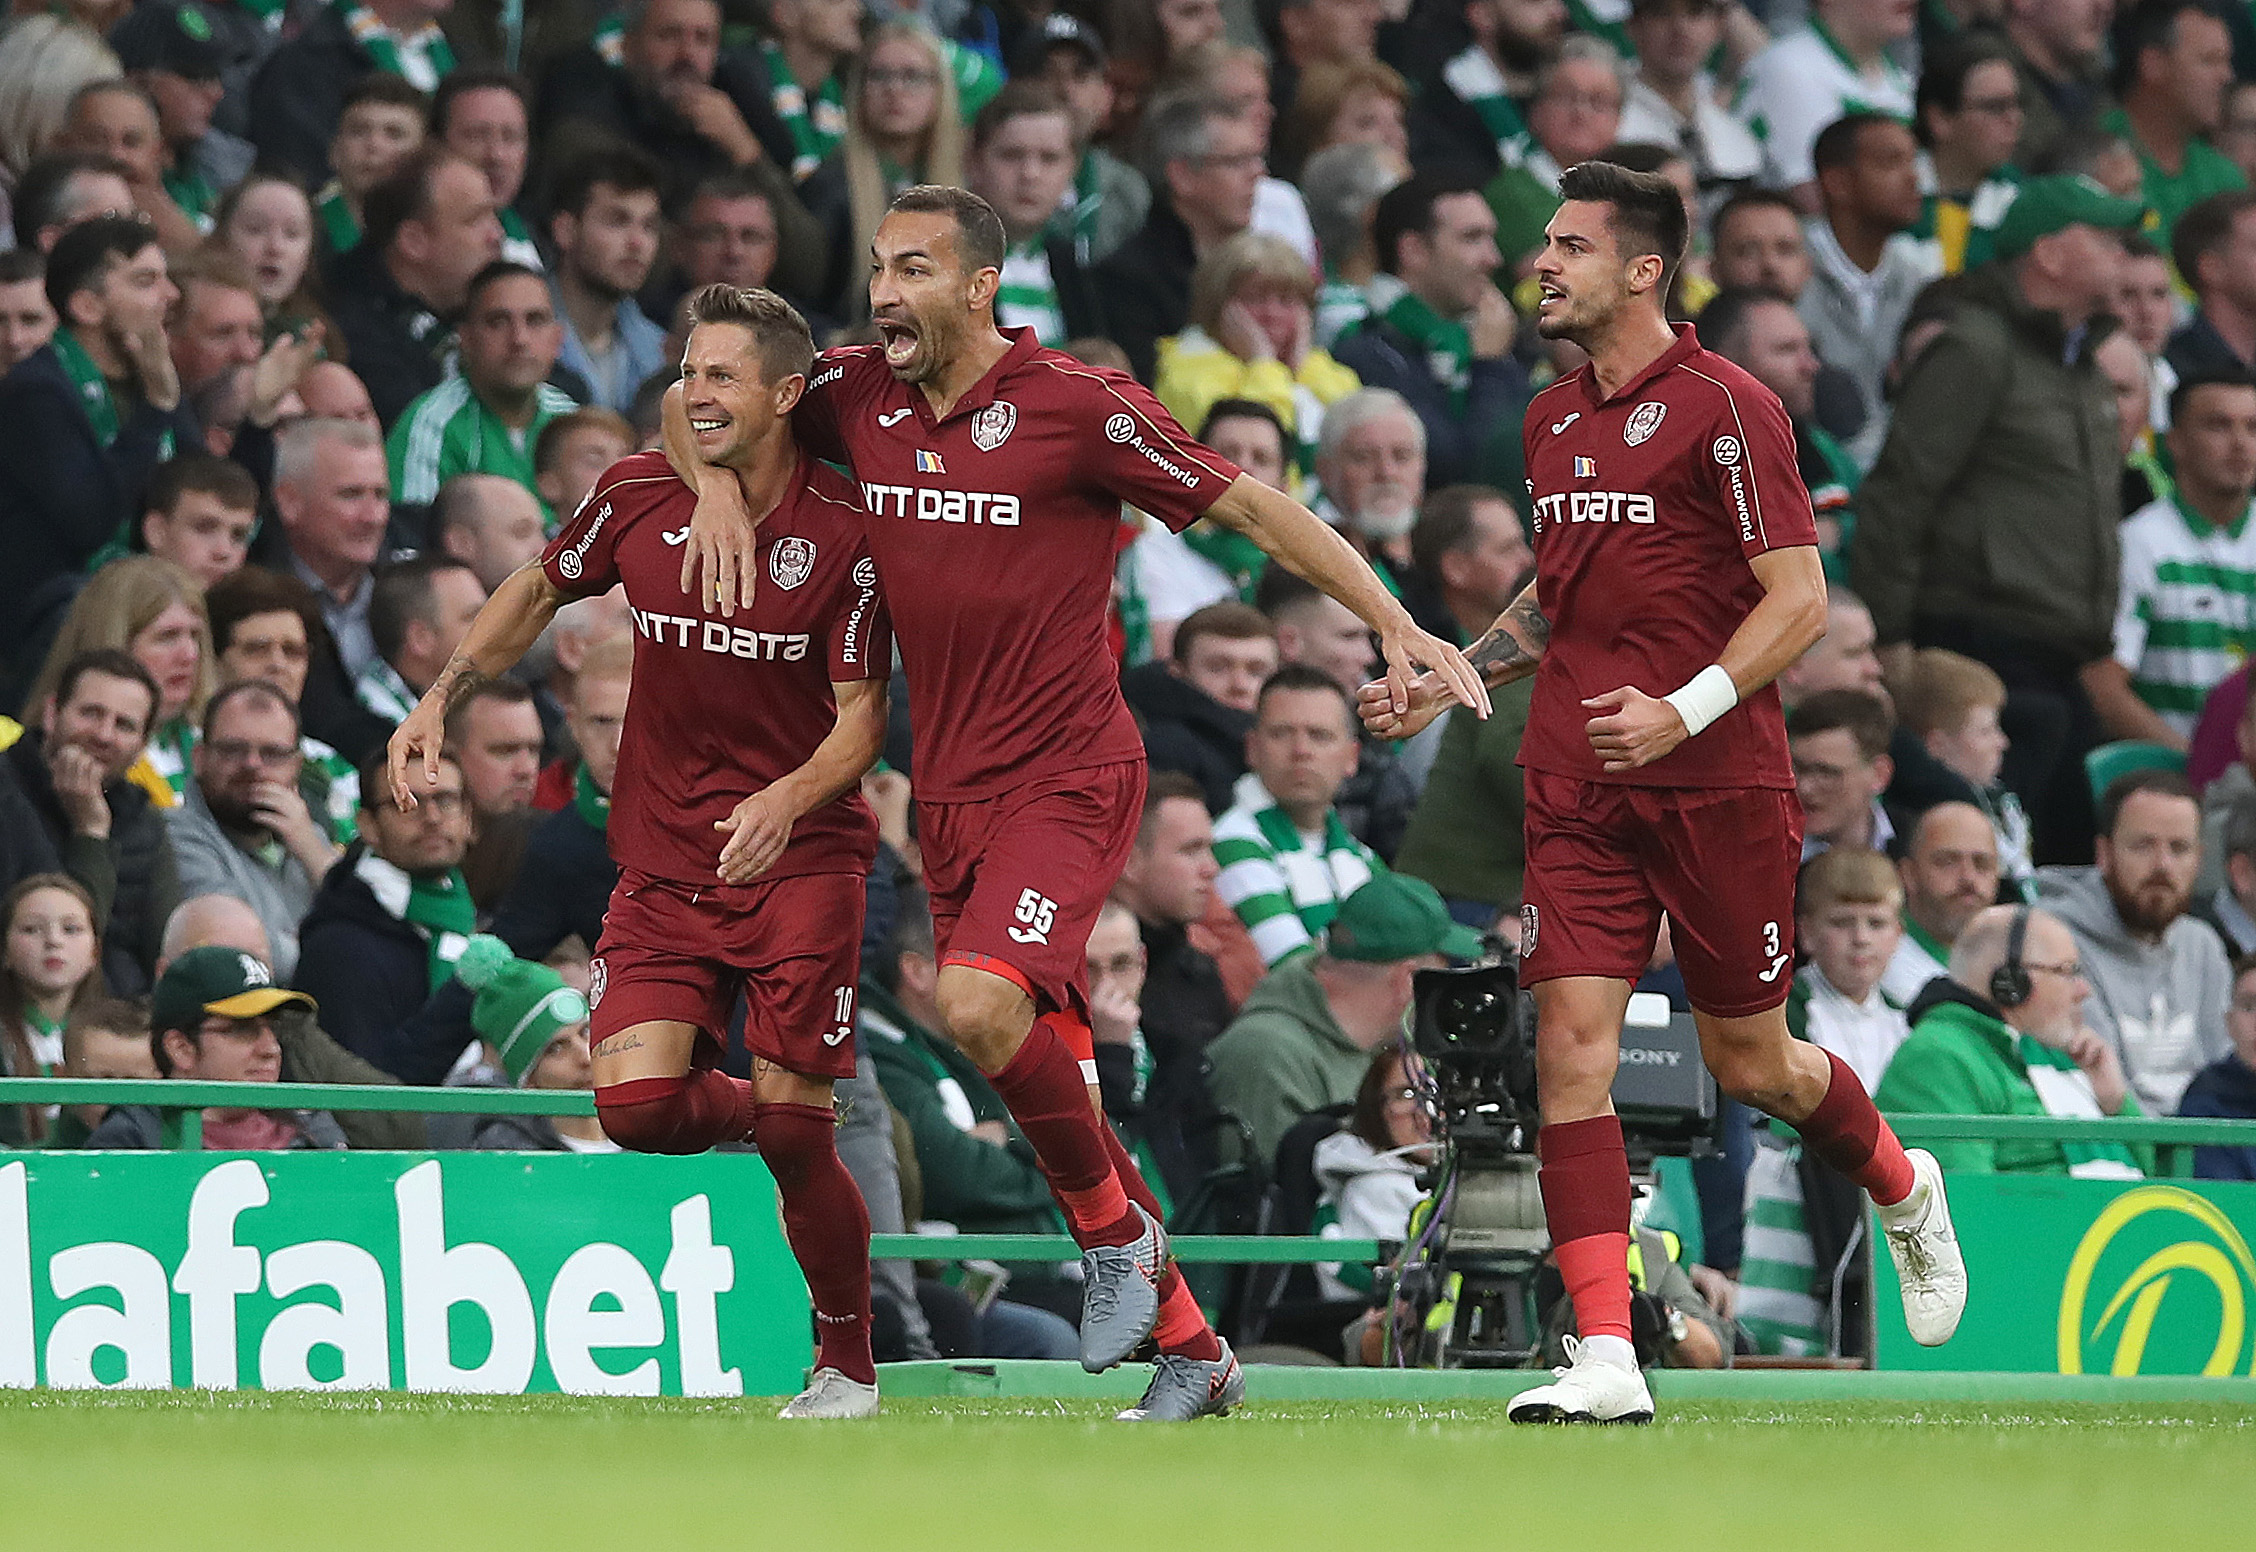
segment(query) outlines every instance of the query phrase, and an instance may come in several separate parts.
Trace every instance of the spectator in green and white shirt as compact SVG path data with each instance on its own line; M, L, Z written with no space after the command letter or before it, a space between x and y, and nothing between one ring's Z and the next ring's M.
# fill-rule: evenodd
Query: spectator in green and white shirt
M973 125L966 171L968 186L994 206L1005 227L1007 248L995 304L998 323L1006 327L1032 327L1043 344L1058 348L1068 340L1106 333L1097 292L1070 236L1054 234L1049 225L1070 193L1076 165L1073 121L1065 101L1043 82L1010 83L979 115Z
M1914 9L1891 0L1815 0L1808 25L1786 33L1747 63L1738 110L1763 145L1769 184L1793 193L1806 211L1816 211L1815 172L1811 156L1818 132L1841 117L1856 112L1879 113L1910 121L1914 106L1914 81L1886 52L1910 34L1916 22Z
M2088 687L2103 725L2114 737L2149 739L2183 749L2208 691L2246 659L2256 642L2256 533L2250 525L2251 491L2256 488L2256 384L2238 372L2190 375L2172 393L2168 445L2176 471L2175 492L2132 515L2121 527L2121 585L2112 658L2086 670Z
M1221 870L1215 889L1241 919L1268 966L1311 949L1347 897L1385 866L1373 852L1350 834L1333 805L1336 794L1356 769L1360 751L1358 721L1347 693L1326 673L1304 664L1287 664L1266 680L1257 703L1255 724L1246 741L1248 772L1236 785L1234 806L1216 821L1214 851Z
M413 399L394 425L387 446L393 500L401 506L428 506L448 479L464 473L487 473L511 479L537 495L535 453L538 437L549 421L578 407L571 395L547 381L556 370L564 333L548 285L537 271L502 259L486 267L471 281L458 333L460 373Z

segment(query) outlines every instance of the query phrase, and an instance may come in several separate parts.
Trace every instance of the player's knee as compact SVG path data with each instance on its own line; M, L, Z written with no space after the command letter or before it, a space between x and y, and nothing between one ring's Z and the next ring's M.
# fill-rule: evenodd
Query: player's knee
M1026 1031L1029 1019L1028 998L1014 985L995 976L972 973L957 977L943 976L935 996L948 1037L984 1072L994 1072L1006 1065Z
M1768 1111L1776 1108L1775 1102L1789 1089L1791 1076L1784 1050L1772 1050L1768 1042L1745 1040L1719 1040L1711 1038L1703 1041L1703 1057L1721 1092L1735 1101Z
M594 1091L597 1113L606 1137L626 1150L648 1153L689 1154L704 1151L715 1140L695 1123L688 1081L682 1077L641 1079L599 1087Z

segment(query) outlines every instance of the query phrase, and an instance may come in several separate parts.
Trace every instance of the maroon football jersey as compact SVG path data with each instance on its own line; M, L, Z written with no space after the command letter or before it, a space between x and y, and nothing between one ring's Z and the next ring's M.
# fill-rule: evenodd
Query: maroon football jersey
M1520 759L1526 767L1585 780L1668 787L1793 787L1778 690L1768 685L1667 756L1635 771L1607 774L1591 748L1583 699L1627 685L1654 696L1669 694L1713 661L1763 594L1748 559L1771 550L1817 543L1810 498L1798 473L1792 424L1776 396L1740 368L1700 346L1691 325L1677 324L1677 342L1620 392L1603 401L1588 365L1534 397L1523 426L1539 601L1552 630L1540 663Z
M892 641L863 529L865 519L847 480L803 453L790 492L758 528L756 602L726 619L680 588L681 553L696 498L659 453L644 451L613 465L546 549L540 561L550 582L572 596L595 596L624 581L635 633L632 687L607 827L610 853L623 867L690 885L714 886L725 833L713 828L744 798L803 765L836 724L833 684L889 675ZM764 877L868 869L875 851L876 825L858 790L802 817L784 853Z
M1126 376L1041 347L1031 330L1019 329L1009 352L941 421L920 388L895 380L874 345L825 352L795 420L803 446L852 467L868 512L868 534L905 664L915 736L914 780L922 802L974 801L1054 773L1143 758L1143 746L1120 691L1105 629L1123 501L1180 531L1207 509L1240 473L1235 466L1188 437L1148 390Z

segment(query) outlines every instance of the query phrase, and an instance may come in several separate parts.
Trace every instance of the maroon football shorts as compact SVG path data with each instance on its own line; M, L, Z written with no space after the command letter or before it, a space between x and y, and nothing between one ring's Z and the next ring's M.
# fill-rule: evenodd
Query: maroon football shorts
M707 1061L724 1036L740 988L747 999L746 1046L754 1055L804 1077L851 1078L855 1065L854 1012L866 884L859 874L818 873L755 881L749 885L693 887L624 869L609 901L602 938L591 964L591 1040L598 1041L644 1021L680 1021L698 1027L700 1057Z
M919 841L941 965L964 964L1011 979L1035 998L1038 1013L1069 1010L1085 1023L1087 1008L1086 945L1090 931L1135 842L1145 793L1146 766L1137 761L1083 769L1037 779L990 799L958 803L918 803Z
M1521 972L1523 984L1582 975L1637 981L1651 958L1662 913L1668 917L1674 955L1694 1008L1717 1017L1743 1017L1783 1003L1793 980L1795 887L1802 841L1802 815L1794 792L1775 789L1654 788L1586 781L1528 769L1525 774L1526 843Z

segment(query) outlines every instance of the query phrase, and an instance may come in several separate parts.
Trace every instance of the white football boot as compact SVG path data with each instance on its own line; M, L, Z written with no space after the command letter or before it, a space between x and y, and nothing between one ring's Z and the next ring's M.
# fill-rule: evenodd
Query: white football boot
M876 1416L879 1411L879 1392L877 1386L854 1381L835 1368L825 1367L815 1371L806 1389L783 1407L777 1415L786 1420L822 1419L860 1419Z
M1968 1294L1968 1275L1951 1220L1941 1167L1928 1150L1906 1150L1918 1183L1902 1203L1877 1208L1901 1289L1903 1314L1910 1335L1922 1346L1937 1346L1949 1341L1961 1320Z
M1554 1369L1552 1383L1520 1392L1508 1405L1507 1417L1513 1423L1651 1423L1655 1407L1644 1376L1632 1363L1626 1366L1596 1353L1593 1343L1569 1337L1565 1339L1570 1365Z

